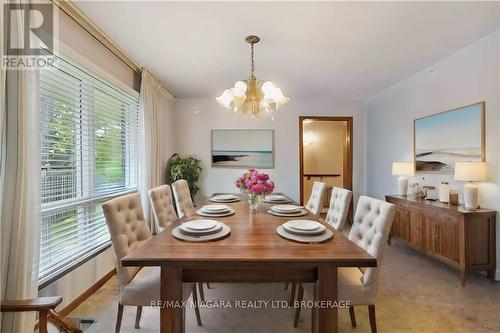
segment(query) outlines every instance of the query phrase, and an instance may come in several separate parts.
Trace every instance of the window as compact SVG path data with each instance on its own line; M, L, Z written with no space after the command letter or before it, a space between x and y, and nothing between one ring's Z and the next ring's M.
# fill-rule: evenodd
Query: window
M40 70L41 116L41 196L42 209L39 277L41 283L49 280L53 277L108 246L110 240L102 210L101 204L112 197L137 190L137 180L138 132L139 116L138 95L124 91L111 83L67 60L61 58L53 67Z

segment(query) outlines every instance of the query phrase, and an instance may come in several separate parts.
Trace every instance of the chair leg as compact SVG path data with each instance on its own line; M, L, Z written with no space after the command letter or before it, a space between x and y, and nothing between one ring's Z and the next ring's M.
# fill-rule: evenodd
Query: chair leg
M304 291L303 284L301 283L299 283L298 296L298 305L296 309L294 321L293 327L297 327L298 322L299 320L301 308L301 303L303 299Z
M196 284L194 284L193 287L193 296L194 308L198 326L202 326L200 311L199 306L197 291Z
M371 331L371 333L377 333L376 321L375 312L375 305L369 305L368 308L369 312L369 316Z
M135 323L135 329L139 329L140 327L140 321L142 313L142 306L137 306L136 316Z
M205 298L204 291L203 283L199 282L200 283L197 283L200 295L201 301L202 302L204 303L205 302Z
M357 325L355 315L354 306L350 306L349 309L350 318L352 327L356 327Z
M120 331L121 323L123 314L123 310L124 306L123 305L119 303L118 306L117 320L116 322L115 333L119 333Z
M285 290L288 290L289 282L285 282Z
M292 282L291 291L289 302L289 306L292 307L295 299L296 290L297 282Z

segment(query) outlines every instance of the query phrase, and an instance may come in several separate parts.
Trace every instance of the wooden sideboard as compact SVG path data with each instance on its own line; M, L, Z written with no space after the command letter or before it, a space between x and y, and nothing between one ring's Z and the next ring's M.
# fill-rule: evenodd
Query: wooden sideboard
M396 216L391 229L389 245L392 237L397 237L405 242L414 249L460 270L462 286L465 286L466 272L471 271L485 271L493 284L495 280L496 256L496 240L495 225L496 211L488 209L466 210L459 206L453 206L436 201L428 201L411 197L394 195L386 195L386 201L394 204L397 208Z

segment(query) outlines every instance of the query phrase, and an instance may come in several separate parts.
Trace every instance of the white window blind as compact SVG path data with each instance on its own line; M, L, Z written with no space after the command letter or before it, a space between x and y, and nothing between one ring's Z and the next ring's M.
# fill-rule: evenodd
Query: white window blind
M102 202L121 194L137 190L138 123L139 115L138 96L128 93L109 82L67 60L61 58L53 67L40 70L41 114L41 192L42 212L39 278L41 283L66 270L71 266L85 259L109 244L109 236L101 206Z

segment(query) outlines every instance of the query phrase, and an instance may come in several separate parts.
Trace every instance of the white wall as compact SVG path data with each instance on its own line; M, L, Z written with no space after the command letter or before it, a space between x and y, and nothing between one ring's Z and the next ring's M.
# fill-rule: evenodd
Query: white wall
M208 196L214 192L236 192L233 182L245 169L214 168L210 167L210 153L211 129L226 128L252 128L275 129L275 169L267 170L277 185L276 190L286 193L295 200L299 200L299 152L298 139L299 127L298 116L303 115L330 116L353 116L353 162L354 166L353 175L353 187L355 197L364 191L364 119L362 102L351 101L341 102L324 99L299 100L292 97L289 103L285 105L275 113L274 120L268 115L260 115L256 118L252 118L247 115L233 114L216 103L215 99L178 99L176 106L176 148L182 154L193 154L202 160L204 170L202 175L200 195L197 200Z
M437 63L417 73L367 100L365 104L366 124L366 188L369 195L381 198L386 194L397 193L397 178L391 175L391 165L393 161L413 161L413 119L481 101L486 101L486 158L490 171L490 182L480 183L480 206L499 210L500 205L498 191L500 180L500 148L499 139L500 119L499 115L500 31L497 30L472 44ZM452 188L461 191L463 183L453 182L453 176L443 176L424 174L417 174L417 181L421 184L437 185L442 181L449 181ZM500 224L497 218L497 267L500 267ZM500 272L497 268L497 278L500 278ZM421 180L424 175L425 181Z

